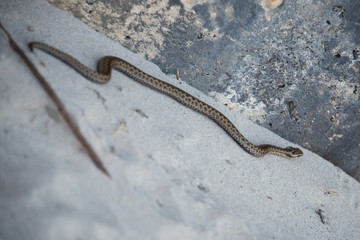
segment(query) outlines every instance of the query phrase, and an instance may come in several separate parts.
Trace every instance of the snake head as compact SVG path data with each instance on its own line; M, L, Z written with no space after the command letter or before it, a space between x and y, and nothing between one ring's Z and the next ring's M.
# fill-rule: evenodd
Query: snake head
M291 146L285 148L285 150L286 154L285 152L286 157L291 158L298 158L302 156L303 156L303 152L298 148L290 147Z

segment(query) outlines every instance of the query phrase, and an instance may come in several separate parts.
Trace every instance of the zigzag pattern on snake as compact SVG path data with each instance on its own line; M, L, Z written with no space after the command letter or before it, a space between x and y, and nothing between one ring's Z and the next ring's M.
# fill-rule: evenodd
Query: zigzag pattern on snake
M105 84L111 79L111 71L113 68L123 73L134 80L161 93L165 94L187 107L192 109L208 117L216 123L222 128L248 153L256 157L261 157L267 154L273 154L288 158L297 158L302 156L303 152L298 148L290 147L282 148L268 144L262 145L255 145L246 139L232 123L231 121L220 112L214 108L177 87L149 75L122 59L111 56L102 57L98 62L98 72L94 71L87 67L77 60L69 55L57 49L45 44L38 42L32 42L28 45L32 51L35 48L42 50L61 60L73 68L86 78L96 83Z

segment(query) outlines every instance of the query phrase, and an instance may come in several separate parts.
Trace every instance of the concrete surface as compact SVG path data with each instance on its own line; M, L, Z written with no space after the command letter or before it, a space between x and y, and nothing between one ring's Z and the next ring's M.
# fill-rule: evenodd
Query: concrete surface
M359 92L360 80L360 1L342 0L316 1L301 0L295 1L271 0L226 0L221 1L207 0L167 0L159 1L147 0L139 1L117 0L81 1L49 0L54 5L69 12L88 25L158 65L163 72L173 75L178 69L183 80L187 83L251 120L287 139L320 155L341 168L356 179L360 180L360 97Z
M95 68L96 62L101 56L110 54L124 58L148 73L178 86L222 111L255 144L270 143L282 146L294 145L265 129L247 120L184 83L164 74L154 65L90 28L70 15L41 0L0 1L0 22L4 28L0 30L0 161L0 239L240 239L296 239L360 239L360 184L338 168L316 155L304 149L304 156L296 160L288 160L273 155L258 159L248 155L221 129L208 119L180 105L173 100L138 84L116 71L111 81L105 85L92 84L60 61L40 51L30 52L26 45L33 40L45 42L69 53L88 66ZM9 43L9 37L15 41L56 93L78 128L98 155L112 178L107 177L91 161L82 143L78 141L53 102L21 58ZM127 124L115 134L113 134L123 121Z

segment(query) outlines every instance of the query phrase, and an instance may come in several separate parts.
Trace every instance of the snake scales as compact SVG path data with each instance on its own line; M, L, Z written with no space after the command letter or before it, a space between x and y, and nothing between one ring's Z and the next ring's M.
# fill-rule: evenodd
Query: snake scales
M48 45L37 42L32 42L28 45L33 52L34 47L42 50L54 56L69 65L85 77L90 80L97 83L104 84L110 80L112 67L113 68L123 73L138 82L146 86L169 96L185 106L190 108L206 116L215 122L221 127L248 153L256 157L261 157L267 154L273 154L288 158L296 158L300 157L304 154L300 149L292 147L281 148L273 145L254 145L243 136L231 122L231 121L220 112L209 105L203 102L182 90L172 85L145 73L129 63L116 57L110 56L102 57L98 62L98 72L93 71L69 55Z

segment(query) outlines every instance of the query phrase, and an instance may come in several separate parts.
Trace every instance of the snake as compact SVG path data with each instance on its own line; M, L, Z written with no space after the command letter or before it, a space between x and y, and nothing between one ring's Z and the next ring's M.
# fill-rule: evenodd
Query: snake
M32 42L28 44L30 49L32 52L36 48L45 52L59 59L71 67L87 79L98 84L104 84L110 81L112 69L117 70L141 84L168 96L185 106L202 114L212 120L228 133L235 141L238 145L251 155L257 157L262 157L268 154L278 155L279 156L292 159L301 157L304 153L298 148L292 147L290 146L283 148L268 144L259 145L255 145L245 138L230 120L223 114L213 107L175 86L150 75L146 73L124 60L120 58L112 56L105 56L100 59L97 64L97 71L94 71L83 64L68 54L46 44L39 42Z

